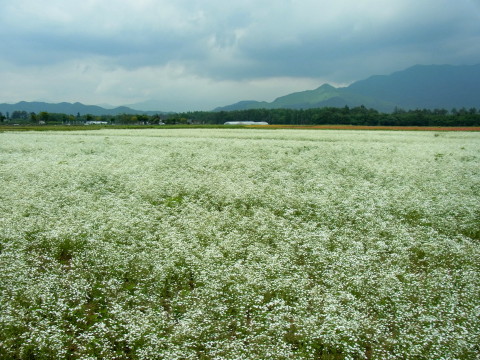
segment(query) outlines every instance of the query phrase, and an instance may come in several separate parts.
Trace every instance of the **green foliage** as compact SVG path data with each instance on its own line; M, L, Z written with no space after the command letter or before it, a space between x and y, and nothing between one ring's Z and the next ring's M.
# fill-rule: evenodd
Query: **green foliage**
M87 124L94 124L88 126L111 125L149 126L161 124L181 126L221 125L229 121L245 121L266 122L270 124L287 125L355 125L380 126L480 126L480 112L473 108L448 111L443 109L426 110L428 109L406 111L398 108L392 113L383 113L362 106L351 108L346 106L341 108L329 107L296 110L283 108L275 109L257 109L211 112L199 111L166 115L155 114L151 116L142 114L134 115L123 114L112 116L96 116L88 115L74 117L70 115L42 112L37 115L33 113L27 115L21 112L14 112L15 118L8 119L7 124L22 124L63 125L74 126ZM3 125L7 119L4 117Z
M228 112L223 111L217 112L192 112L178 115L193 119L197 122L212 124L221 124L227 121L265 121L270 124L291 125L348 125L389 126L480 126L480 113L473 111L465 111L461 113L450 114L445 110L421 110L403 111L399 109L393 113L381 113L376 110L361 106L352 108L346 107L341 108L329 107L300 110L288 109L256 109L232 111Z

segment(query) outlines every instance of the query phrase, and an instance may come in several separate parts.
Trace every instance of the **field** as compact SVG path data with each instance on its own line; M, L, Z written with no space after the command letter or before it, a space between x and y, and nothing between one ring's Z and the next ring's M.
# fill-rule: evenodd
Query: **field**
M471 132L328 131L233 129L180 129L110 130L0 133L0 359L462 359L480 358L480 133Z
M246 127L253 128L278 129L310 129L333 130L377 130L400 131L463 131L461 132L470 131L480 131L480 127L471 126L459 127L449 126L451 127L443 126L379 126L357 125L250 125Z

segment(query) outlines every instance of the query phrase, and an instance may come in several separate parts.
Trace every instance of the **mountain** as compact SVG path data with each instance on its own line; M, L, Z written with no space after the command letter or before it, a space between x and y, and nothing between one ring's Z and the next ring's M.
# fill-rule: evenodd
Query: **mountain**
M310 90L294 93L277 98L272 103L253 101L241 101L237 103L216 109L213 111L228 111L254 109L258 109L262 108L267 109L283 108L298 109L303 109L325 107L343 107L347 105L351 107L363 105L385 111L391 111L395 106L395 104L347 91L345 88L336 88L328 84L325 84L314 90Z
M336 88L326 83L316 89L297 92L279 97L271 102L249 100L218 108L214 111L227 111L264 108L269 109L281 108L302 109L325 107L355 107L361 105L384 112L392 112L396 107L407 110L414 109L430 109L441 108L449 110L453 108L480 108L480 64L467 66L437 65L417 65L402 71L395 72L389 75L376 75L353 83L349 86ZM16 104L0 104L0 112L10 114L16 111L61 113L75 115L79 113L83 115L88 114L94 115L143 114L151 115L166 112L137 110L127 106L113 108L64 102L56 104L41 102L27 102L23 101ZM145 102L130 106L143 109L152 108L153 103Z
M234 111L238 110L255 109L265 109L272 108L270 103L264 101L260 102L258 101L248 100L246 101L240 101L240 102L222 107L217 108L213 111Z
M269 109L278 108L304 109L322 107L353 107L363 105L368 108L372 108L385 112L391 112L397 107L407 110L411 109L458 108L480 108L480 64L469 66L434 65L417 65L402 71L396 72L390 75L377 75L354 83L347 87L338 88L325 84L314 90L310 90L294 93L277 98L272 102L244 101L224 107L215 109L214 111L239 110L265 108Z
M8 112L11 113L15 111L24 111L37 113L45 111L51 113L61 113L75 115L79 113L82 115L89 114L96 116L105 115L132 114L154 114L160 112L149 112L137 110L124 106L107 109L99 106L91 105L87 105L77 102L72 104L65 102L54 104L42 102L27 102L23 101L15 104L0 104L0 112L4 113Z
M450 109L454 107L462 108L480 107L480 64L469 66L434 65L429 66L417 65L400 72L396 72L388 76L373 76L365 80L354 83L348 87L349 91L363 94L370 97L383 99L391 102L402 108L408 109L425 108L443 108Z
M349 91L345 88L336 88L328 84L325 84L314 90L310 90L291 94L277 98L272 102L273 108L286 108L301 109L323 107L343 107L347 105L353 107L368 104L370 107L385 111L393 109L395 105L388 102L358 93Z

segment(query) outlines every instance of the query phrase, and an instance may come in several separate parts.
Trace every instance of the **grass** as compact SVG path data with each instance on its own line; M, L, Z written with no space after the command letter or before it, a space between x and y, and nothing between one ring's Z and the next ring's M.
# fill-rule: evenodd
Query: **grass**
M200 129L231 128L245 128L245 126L237 125L17 125L0 125L0 132L17 131L73 131L96 130L108 129L112 130L125 129L176 129Z
M379 130L386 131L390 130L397 131L438 131L442 132L447 131L480 131L480 127L456 127L402 126L371 126L349 125L200 125L195 125L87 125L20 125L16 126L12 125L0 125L0 132L19 131L72 131L95 130L121 129L125 130L140 129L232 129L246 129L250 128L271 130L276 129L280 129L333 130Z

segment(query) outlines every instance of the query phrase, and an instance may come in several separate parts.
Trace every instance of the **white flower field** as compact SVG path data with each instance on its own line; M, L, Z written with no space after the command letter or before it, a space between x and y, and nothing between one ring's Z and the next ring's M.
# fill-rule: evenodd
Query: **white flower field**
M0 132L0 359L459 359L480 358L480 132L434 132L228 129L149 129L57 132Z

